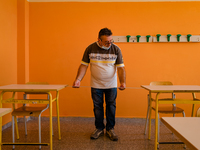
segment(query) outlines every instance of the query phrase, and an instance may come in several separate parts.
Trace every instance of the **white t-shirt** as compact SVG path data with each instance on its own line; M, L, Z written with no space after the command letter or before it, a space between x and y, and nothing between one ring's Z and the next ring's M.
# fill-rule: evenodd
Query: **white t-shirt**
M102 49L98 44L98 42L95 42L87 47L83 56L82 61L81 63L85 65L89 65L90 62L91 77L91 81L90 83L91 87L96 88L104 89L109 88L116 88L117 86L117 67L124 67L123 59L122 56L120 48L114 44L111 44L111 47L107 50Z

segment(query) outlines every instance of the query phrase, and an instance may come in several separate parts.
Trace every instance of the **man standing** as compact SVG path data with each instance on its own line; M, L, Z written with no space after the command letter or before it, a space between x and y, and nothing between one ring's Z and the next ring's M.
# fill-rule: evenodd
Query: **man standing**
M118 140L118 136L114 133L115 119L116 104L117 90L117 71L119 76L120 85L119 89L124 90L126 86L126 75L122 55L120 48L114 44L113 45L112 32L108 28L104 28L99 31L98 41L93 43L87 47L85 51L80 65L78 71L76 78L72 86L76 88L80 87L80 83L84 76L87 70L89 64L90 62L91 80L91 93L93 101L94 107L95 123L96 129L91 135L90 139L96 139L100 137L100 136L104 134L104 128L106 128L106 134L111 140L116 141ZM104 124L104 110L103 105L104 101L103 98L105 94L106 110L106 127Z

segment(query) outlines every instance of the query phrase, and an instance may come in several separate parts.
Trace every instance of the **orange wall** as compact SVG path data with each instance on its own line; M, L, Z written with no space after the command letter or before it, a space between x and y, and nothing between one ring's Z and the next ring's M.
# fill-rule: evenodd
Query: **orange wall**
M200 15L200 2L106 2L60 2L38 3L33 3L29 5L30 33L30 47L29 52L30 56L29 75L30 81L46 81L52 84L67 84L71 85L76 75L84 50L88 45L97 40L98 31L105 26L113 30L113 35L119 36L134 35L152 35L161 34L163 35L170 34L174 35L179 34L185 35L187 34L200 35L200 20L198 19ZM199 68L200 60L200 43L116 43L122 49L127 75L127 87L140 87L140 85L146 85L153 81L170 81L177 85L200 85L200 72ZM89 88L73 89L69 87L60 92L60 116L93 116L93 106ZM140 89L135 90L131 89L127 89L124 91L118 91L117 106L117 117L145 117L147 104L147 91ZM84 86L89 86L90 78L89 69L81 85ZM178 105L184 108L186 112L186 116L190 116L191 109L191 105ZM177 94L177 97L192 97L187 94L183 95ZM49 115L47 111L45 115Z
M25 0L4 0L0 1L0 20L2 20L1 24L0 25L0 48L1 52L0 67L1 72L0 76L1 80L0 81L0 85L4 85L20 83L24 83L29 80L29 4L30 3ZM3 116L3 125L11 121L11 114L10 114ZM4 99L12 97L11 93L5 93L4 95ZM11 107L12 109L12 104L3 104L3 107ZM21 97L21 94L16 94L16 97Z
M17 34L17 56L17 80L19 84L22 84L28 81L29 79L29 2L28 2L25 0L18 0L17 3Z
M18 84L22 84L26 83L29 79L29 2L26 1L28 0L17 0L17 82ZM18 93L17 97L19 98L23 98L23 93ZM20 106L19 103L18 105Z
M17 1L15 0L1 0L0 3L0 21L1 19L0 28L0 49L1 53L0 66L1 73L0 74L0 86L4 85L17 83ZM11 121L11 116L12 115L8 114L4 116L3 117L3 125ZM4 93L4 98L10 98L11 94L10 93L6 93L5 95ZM3 104L3 107L11 107L11 104Z

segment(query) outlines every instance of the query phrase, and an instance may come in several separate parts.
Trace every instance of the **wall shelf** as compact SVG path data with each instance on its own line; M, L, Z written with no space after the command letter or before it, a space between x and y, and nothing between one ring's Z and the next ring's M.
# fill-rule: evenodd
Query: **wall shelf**
M153 43L151 42L160 43L166 42L171 43L172 41L172 43L176 42L181 43L185 42L189 43L196 42L200 42L200 35L189 35L191 34L185 35L176 34L178 35L173 35L167 34L169 35L162 35L158 34L155 36L156 35L152 36L150 35L142 36L138 35L134 36L126 35L128 36L112 36L115 43L121 42L130 43Z

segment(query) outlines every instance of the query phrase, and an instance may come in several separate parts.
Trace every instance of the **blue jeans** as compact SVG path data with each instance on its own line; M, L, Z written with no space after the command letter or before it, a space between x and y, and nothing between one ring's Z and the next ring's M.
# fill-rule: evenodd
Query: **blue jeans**
M105 128L104 121L104 106L103 108L104 99L103 97L105 93L106 111L106 130L110 130L110 129L114 128L115 124L115 120L116 102L117 92L117 88L105 89L103 89L91 88L91 92L94 106L95 124L96 128L102 130Z

